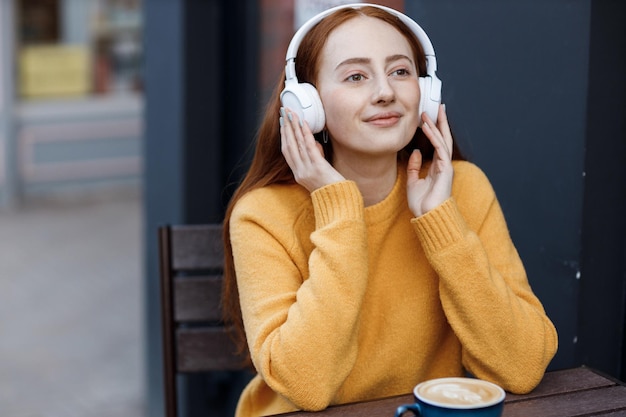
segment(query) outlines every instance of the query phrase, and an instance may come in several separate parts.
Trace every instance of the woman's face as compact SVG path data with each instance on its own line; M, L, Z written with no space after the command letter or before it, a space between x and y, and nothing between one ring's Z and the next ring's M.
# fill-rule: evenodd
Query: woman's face
M335 161L356 156L369 156L394 155L411 141L419 124L418 110L420 97L417 66L412 51L406 38L392 26L376 18L360 16L344 23L331 32L321 53L320 66L318 73L317 87L326 113L326 126L332 139Z

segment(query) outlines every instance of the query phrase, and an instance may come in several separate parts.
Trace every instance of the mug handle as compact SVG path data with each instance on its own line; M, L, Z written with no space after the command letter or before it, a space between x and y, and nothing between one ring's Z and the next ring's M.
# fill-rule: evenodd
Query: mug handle
M421 411L419 404L415 403L411 404L407 404L399 406L396 411L394 417L401 417L405 412L410 411L416 416L420 416L422 414Z

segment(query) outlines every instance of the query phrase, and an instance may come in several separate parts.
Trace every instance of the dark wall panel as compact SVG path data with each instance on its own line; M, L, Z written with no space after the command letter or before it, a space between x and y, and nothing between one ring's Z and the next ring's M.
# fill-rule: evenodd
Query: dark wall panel
M620 1L604 0L592 2L590 64L585 181L582 272L579 323L579 337L578 356L580 361L626 380L625 310L626 300L626 36L626 2Z
M229 71L221 60L222 50L229 47L220 34L223 30L222 13L223 6L219 0L189 0L185 2L184 25L185 36L184 49L185 82L184 86L185 106L185 193L186 197L185 212L185 221L189 223L218 222L222 220L221 207L218 199L222 186L221 168L222 162L222 131L224 120L223 94L227 86L223 81L223 75Z
M465 153L486 172L493 184L507 218L512 237L525 264L531 284L560 332L560 348L551 368L569 366L575 363L575 351L580 263L589 35L589 1L567 1L525 2L509 0L478 0L467 2L452 0L426 1L406 1L406 11L421 24L431 38L438 58L439 75L443 82L443 94L455 136Z
M179 2L163 1L149 1L144 3L144 40L145 60L144 73L145 87L144 184L144 264L145 277L144 290L145 334L147 413L151 417L162 416L164 412L162 365L162 353L160 345L160 322L157 244L157 227L162 224L182 222L184 217L184 119L185 100L183 92L184 76L182 6Z

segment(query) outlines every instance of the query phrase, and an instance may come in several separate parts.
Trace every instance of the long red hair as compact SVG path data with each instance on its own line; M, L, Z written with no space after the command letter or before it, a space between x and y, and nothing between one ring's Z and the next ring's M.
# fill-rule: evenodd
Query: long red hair
M280 150L280 140L279 112L281 107L280 94L284 86L285 75L284 69L267 106L256 137L256 149L248 171L229 202L225 215L223 236L225 256L224 266L223 303L223 314L225 322L234 326L236 331L236 341L241 352L248 352L242 317L230 239L229 224L233 208L241 197L252 190L273 184L289 184L295 182L293 174ZM420 76L426 76L426 59L421 45L412 31L397 17L377 7L368 6L360 8L349 8L341 9L323 19L306 34L299 47L296 62L296 72L299 82L307 82L315 86L317 78L321 53L330 32L337 27L349 20L359 16L366 16L379 19L393 26L407 39L414 55ZM424 160L432 159L434 149L421 130L418 128L412 140L397 156L402 161L406 161L413 149L420 149ZM323 143L325 158L332 162L332 142ZM455 143L452 159L463 159ZM251 365L249 354L247 363Z

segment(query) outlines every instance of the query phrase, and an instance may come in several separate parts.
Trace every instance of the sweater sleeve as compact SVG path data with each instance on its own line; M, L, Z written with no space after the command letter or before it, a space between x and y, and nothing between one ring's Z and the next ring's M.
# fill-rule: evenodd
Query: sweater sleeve
M363 200L354 182L344 181L315 191L311 196L316 225L310 236L311 252L304 250L294 231L295 225L276 221L296 221L293 213L278 204L272 204L260 198L240 200L230 221L231 239L244 324L252 360L257 370L268 386L299 408L306 410L321 410L329 405L352 368L357 356L356 341L356 324L367 284L368 267L365 226L363 219Z
M447 318L462 346L462 361L466 369L477 377L495 382L512 393L524 393L530 391L539 383L557 348L557 334L542 305L530 288L522 262L511 240L503 214L491 186L481 170L471 165L454 174L461 177L456 187L464 190L458 193L460 202L453 196L439 207L412 221L430 262L440 277L440 298Z

